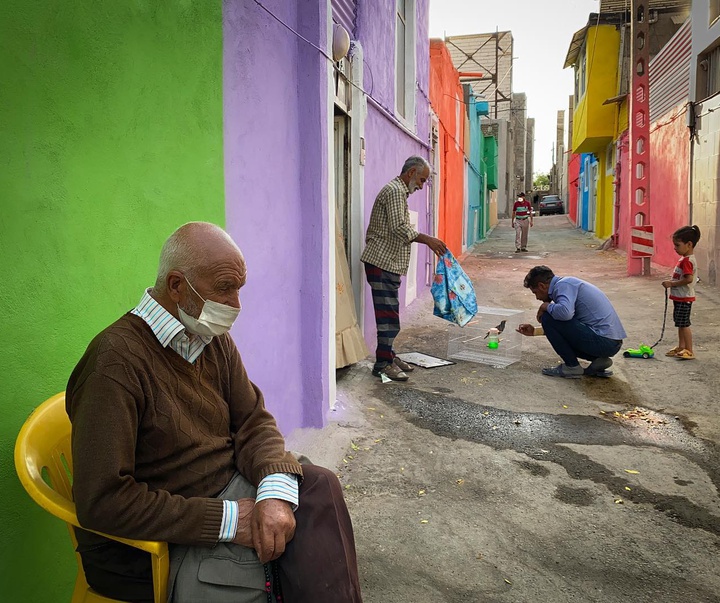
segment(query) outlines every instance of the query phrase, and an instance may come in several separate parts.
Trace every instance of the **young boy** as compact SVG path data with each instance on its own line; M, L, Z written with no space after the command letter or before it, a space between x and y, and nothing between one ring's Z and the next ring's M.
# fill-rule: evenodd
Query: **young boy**
M669 298L673 300L674 308L673 315L674 323L678 330L678 345L667 352L666 356L685 360L694 358L690 317L692 304L695 300L696 262L694 254L694 249L700 238L700 229L696 226L686 226L677 230L673 235L672 239L675 250L681 256L673 272L671 279L662 282L663 287L670 288Z

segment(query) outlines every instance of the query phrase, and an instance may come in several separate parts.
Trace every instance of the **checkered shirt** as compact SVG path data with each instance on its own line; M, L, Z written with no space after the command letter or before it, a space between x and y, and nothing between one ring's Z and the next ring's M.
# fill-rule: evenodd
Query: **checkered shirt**
M366 246L361 256L361 261L378 267L389 272L402 275L407 274L410 260L410 244L420 234L411 226L407 201L410 192L405 183L398 177L383 187L377 196L372 210L365 240Z

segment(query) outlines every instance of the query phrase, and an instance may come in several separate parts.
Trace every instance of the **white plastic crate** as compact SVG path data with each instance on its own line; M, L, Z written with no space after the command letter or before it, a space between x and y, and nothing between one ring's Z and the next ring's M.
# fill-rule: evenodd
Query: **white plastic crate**
M490 365L496 368L504 368L521 359L522 335L515 330L524 320L524 312L519 310L480 306L476 315L465 327L451 326L449 332L448 357L457 360L463 360ZM503 320L507 321L496 350L488 347L489 338L484 337L490 329L499 325Z

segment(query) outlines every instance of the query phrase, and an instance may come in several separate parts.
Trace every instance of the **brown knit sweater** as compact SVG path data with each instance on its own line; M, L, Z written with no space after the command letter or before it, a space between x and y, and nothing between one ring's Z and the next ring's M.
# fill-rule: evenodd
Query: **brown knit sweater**
M284 441L272 416L265 409L262 394L248 377L238 351L229 335L214 338L192 365L169 347L163 348L143 318L128 313L94 338L72 374L67 387L67 410L72 423L72 445L74 476L73 491L80 523L87 528L127 538L164 541L190 545L213 545L218 539L223 510L221 500L213 498L223 490L236 470L256 485L268 474L280 472L302 475L302 468L285 449Z

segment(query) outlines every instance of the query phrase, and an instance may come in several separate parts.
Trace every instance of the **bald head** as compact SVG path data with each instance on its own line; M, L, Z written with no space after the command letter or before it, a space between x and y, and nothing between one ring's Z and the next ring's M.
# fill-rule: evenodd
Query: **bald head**
M157 292L164 292L167 287L168 274L173 271L178 271L192 281L203 276L219 264L230 262L242 264L244 274L244 259L240 250L230 236L219 226L206 222L190 222L180 227L166 240L161 251L157 277L154 289Z

